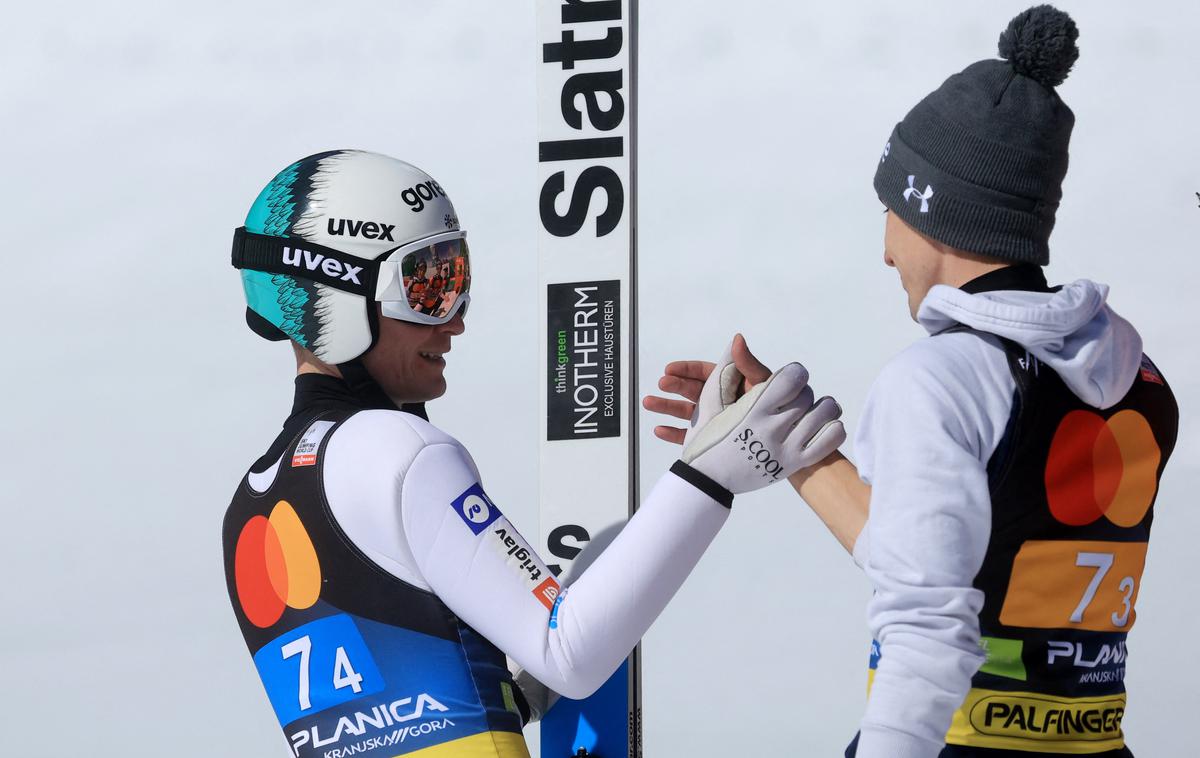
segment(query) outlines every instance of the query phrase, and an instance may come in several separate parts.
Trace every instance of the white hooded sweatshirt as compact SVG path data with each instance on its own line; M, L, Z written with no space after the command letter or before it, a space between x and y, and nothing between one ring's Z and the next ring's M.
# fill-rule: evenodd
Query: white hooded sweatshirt
M931 289L918 310L918 322L931 334L892 359L873 384L857 432L856 450L860 475L872 488L869 519L854 549L855 559L871 580L875 593L868 607L869 626L881 653L861 730L856 758L934 758L941 750L954 713L970 688L971 678L983 662L978 616L985 598L972 586L987 551L992 523L987 464L1004 435L1017 389L998 335L1015 342L1055 372L1080 399L1099 409L1115 406L1133 386L1142 358L1142 342L1134 328L1105 305L1107 286L1079 280L1054 293L1006 290L972 294L940 284ZM958 323L977 331L942 332Z

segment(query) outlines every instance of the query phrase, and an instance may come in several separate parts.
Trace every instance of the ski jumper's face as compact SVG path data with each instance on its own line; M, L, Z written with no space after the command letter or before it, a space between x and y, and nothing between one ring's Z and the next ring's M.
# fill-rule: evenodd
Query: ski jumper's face
M383 316L379 316L379 337L374 347L363 356L362 361L369 374L394 402L424 402L441 396L446 390L444 371L446 364L444 355L450 351L452 338L465 332L465 324L461 312L447 323L439 325L424 325L405 322Z
M919 305L934 284L942 283L945 254L928 239L909 226L893 212L887 212L884 245L884 263L897 269L902 286L907 294L910 315L915 321Z
M939 284L957 288L988 272L1011 265L1010 262L948 246L915 230L894 213L887 212L884 245L884 263L897 269L903 287L907 294L910 316L916 321L919 307L933 286Z

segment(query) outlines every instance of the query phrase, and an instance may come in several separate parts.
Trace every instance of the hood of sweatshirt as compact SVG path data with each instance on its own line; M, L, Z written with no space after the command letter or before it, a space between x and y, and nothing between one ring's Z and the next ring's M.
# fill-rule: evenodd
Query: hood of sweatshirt
M999 290L972 294L944 285L934 285L919 307L917 320L931 334L936 334L956 324L999 336L1017 343L1058 374L1073 393L1089 405L1103 409L1117 404L1132 387L1138 373L1142 357L1142 340L1134 327L1105 304L1109 287L1080 279L1054 292Z

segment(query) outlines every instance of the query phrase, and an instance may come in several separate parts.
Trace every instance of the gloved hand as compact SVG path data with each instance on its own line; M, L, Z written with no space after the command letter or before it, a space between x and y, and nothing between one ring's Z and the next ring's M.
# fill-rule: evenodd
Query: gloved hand
M845 429L840 421L841 407L828 396L815 404L812 389L807 386L808 372L800 363L789 363L737 399L743 377L734 364L731 348L727 348L703 386L690 427L685 436L682 461L734 494L749 492L766 486L818 462L837 449L845 439Z

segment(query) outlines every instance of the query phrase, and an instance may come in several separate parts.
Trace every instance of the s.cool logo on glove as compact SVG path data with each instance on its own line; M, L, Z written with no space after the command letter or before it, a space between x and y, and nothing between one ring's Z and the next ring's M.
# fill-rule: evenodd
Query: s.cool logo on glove
M754 430L747 428L734 437L734 442L741 445L741 450L747 453L746 460L754 462L755 470L761 470L761 476L770 477L773 481L778 479L783 467L761 440L751 439L754 435Z
M799 363L790 363L737 398L744 379L731 360L731 350L727 352L709 375L701 392L692 427L685 436L682 462L703 474L733 495L754 491L774 483L796 471L815 464L835 450L846 437L839 419L842 410L830 397L814 403L812 391L807 388L807 371Z

